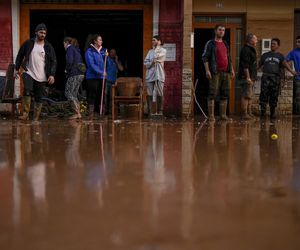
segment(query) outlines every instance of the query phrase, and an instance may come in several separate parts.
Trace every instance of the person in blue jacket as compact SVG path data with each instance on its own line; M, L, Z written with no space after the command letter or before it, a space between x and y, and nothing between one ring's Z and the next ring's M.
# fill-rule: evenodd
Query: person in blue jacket
M102 46L102 42L103 44L102 38L99 34L95 34L90 36L89 43L88 47L85 53L85 57L87 69L86 71L87 93L87 100L89 107L89 118L94 119L96 111L96 107L101 97L102 89L103 78L106 77L106 71L104 67L105 56L108 56L108 54Z
M78 98L78 94L79 88L84 78L84 72L80 67L83 63L78 43L76 39L69 37L64 37L64 47L66 51L66 66L65 71L67 79L65 90L65 95L71 104L75 114L68 118L71 119L81 119L80 108L80 104Z
M107 59L106 71L107 73L106 79L105 94L106 112L107 116L109 114L111 114L111 91L112 87L115 83L117 79L118 75L118 71L122 71L125 69L124 68L122 64L119 60L115 49L110 49L108 58Z

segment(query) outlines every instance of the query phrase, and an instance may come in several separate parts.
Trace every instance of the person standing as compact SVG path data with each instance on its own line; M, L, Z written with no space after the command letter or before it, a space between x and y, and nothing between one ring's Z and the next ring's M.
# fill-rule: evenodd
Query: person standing
M263 54L258 67L262 67L263 71L261 82L260 104L261 108L261 118L265 118L268 101L270 108L270 118L273 119L275 118L275 112L277 105L279 93L280 92L281 76L282 69L285 68L289 71L296 77L297 74L290 66L286 61L283 55L278 52L280 45L280 39L274 37L271 41L271 51Z
M57 63L56 58L55 52L53 46L45 39L47 32L46 24L42 23L37 25L35 31L35 37L24 42L20 49L16 58L15 67L15 75L18 79L20 69L22 66L23 70L22 77L24 85L23 98L23 115L18 118L24 120L29 120L29 115L31 102L31 98L33 95L35 101L34 110L34 115L33 120L38 122L42 107L42 98L45 92L45 87L47 83L51 85L55 82L55 77Z
M157 102L156 114L163 115L163 91L165 79L165 75L164 64L166 57L166 50L162 46L163 44L160 36L157 35L152 37L152 43L153 49L149 50L147 55L144 60L144 64L146 67L146 77L145 79L147 87L147 102L148 112L149 118L152 114L151 110L152 108L152 102Z
M246 37L246 43L243 47L240 52L240 57L239 66L238 79L242 88L241 105L242 119L247 120L254 118L252 114L252 101L254 89L254 83L257 79L257 63L256 50L255 48L257 44L257 38L255 34L249 33Z
M106 114L111 114L111 90L116 81L118 76L118 72L124 70L124 68L122 64L119 60L115 49L111 49L109 52L109 55L107 61L107 66L106 70L107 74L106 78L105 95L106 110Z
M64 37L64 47L66 51L66 69L65 69L67 80L65 88L65 95L72 106L74 113L69 119L81 119L80 108L80 104L78 98L78 91L81 84L84 78L84 66L81 55L78 43L76 39L69 37Z
M89 107L89 117L91 120L95 118L95 114L96 106L98 106L101 97L103 84L103 78L106 77L106 70L104 66L105 56L108 55L106 51L102 46L103 41L101 36L97 34L90 36L89 46L85 53L85 57L87 68L86 74L87 88L87 99Z
M229 120L226 114L227 110L228 101L230 88L230 80L235 78L235 73L231 61L230 50L228 44L223 39L225 33L225 29L224 25L217 24L214 29L215 37L207 42L205 46L202 58L205 68L206 76L209 81L208 106L208 115L209 121L215 121L214 112L215 102L219 92L220 98L220 115L222 120Z
M296 72L300 72L300 36L297 36L296 39L296 44L294 49L287 54L286 60L289 62L293 62L294 67L296 71ZM298 115L300 114L300 75L298 75L294 78L293 87L293 99L294 113Z

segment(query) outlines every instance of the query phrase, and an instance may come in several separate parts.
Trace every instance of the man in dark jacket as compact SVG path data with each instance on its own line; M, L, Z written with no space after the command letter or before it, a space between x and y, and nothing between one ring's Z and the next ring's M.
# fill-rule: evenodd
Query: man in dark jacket
M234 68L233 70L230 54L230 50L228 45L223 39L225 33L225 29L224 25L215 25L215 38L207 42L202 57L203 62L205 67L206 75L209 81L208 111L209 119L211 121L215 121L214 114L214 106L218 93L220 93L220 115L222 120L228 120L228 117L226 115L228 101L230 88L230 79L235 77Z
M249 33L246 38L246 43L242 49L240 53L239 71L238 76L239 81L242 88L241 107L242 119L249 120L253 118L252 111L251 112L252 106L252 101L253 95L254 83L257 79L257 65L256 50L255 48L257 44L257 37L253 34Z
M45 40L46 35L47 31L46 25L42 23L36 26L35 32L36 36L35 37L24 42L19 51L16 60L15 76L18 77L20 67L24 68L23 69L22 77L24 85L23 100L23 115L19 118L22 120L28 120L29 116L30 107L31 101L31 96L33 96L35 101L34 114L34 121L38 121L41 111L42 107L42 103L41 98L43 97L46 83L53 84L55 80L54 78L56 70L56 65L57 65L55 52L51 44Z

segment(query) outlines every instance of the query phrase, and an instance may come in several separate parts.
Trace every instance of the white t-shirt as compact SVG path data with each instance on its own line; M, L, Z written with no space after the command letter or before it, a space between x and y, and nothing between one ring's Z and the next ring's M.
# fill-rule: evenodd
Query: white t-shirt
M29 63L27 69L29 70L25 73L27 73L35 80L39 82L46 82L47 80L45 69L45 55L44 44L39 44L35 42L34 47L30 55L29 59Z

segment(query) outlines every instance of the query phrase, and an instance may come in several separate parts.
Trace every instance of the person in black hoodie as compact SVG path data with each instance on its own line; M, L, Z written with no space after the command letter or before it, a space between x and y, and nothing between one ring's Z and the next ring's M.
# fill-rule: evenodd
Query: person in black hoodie
M68 118L70 119L81 119L80 108L80 104L78 98L78 91L81 84L84 78L84 66L80 52L78 43L76 39L67 36L64 40L64 47L66 51L66 68L65 70L67 78L67 82L65 88L65 95L70 102L74 111L74 115Z
M44 95L45 90L45 86L47 83L51 85L55 81L54 77L56 72L56 67L57 63L54 49L51 44L47 41L45 39L47 33L47 29L45 24L42 23L36 26L35 33L35 37L24 42L19 51L16 59L15 66L15 77L18 78L19 76L19 71L22 65L23 70L22 77L24 85L23 100L23 115L18 118L24 120L28 120L31 102L31 96L33 96L35 101L34 114L34 121L38 121L41 112L42 106L42 102L41 100Z

